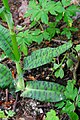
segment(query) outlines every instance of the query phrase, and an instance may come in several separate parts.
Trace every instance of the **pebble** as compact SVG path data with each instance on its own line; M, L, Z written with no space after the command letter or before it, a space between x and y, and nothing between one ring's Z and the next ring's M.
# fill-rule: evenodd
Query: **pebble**
M43 111L40 107L40 109L38 109L39 113L43 113Z
M48 76L47 75L46 80L49 80L50 77Z

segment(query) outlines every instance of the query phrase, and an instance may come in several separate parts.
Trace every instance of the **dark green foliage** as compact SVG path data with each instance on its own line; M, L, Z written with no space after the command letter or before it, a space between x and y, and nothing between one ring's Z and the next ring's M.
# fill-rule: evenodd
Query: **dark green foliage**
M10 35L8 29L7 29L1 25L0 26L0 48L5 52L7 56L11 58L13 61L15 59L12 48L11 40Z
M4 65L2 64L0 64L0 88L4 89L10 87L10 83L11 85L13 80L11 71Z
M21 96L35 99L42 101L51 102L56 102L61 101L65 99L64 93L65 87L53 82L39 81L29 81L25 84L27 84L25 90L24 91L21 95Z
M46 48L40 49L33 52L32 52L30 56L24 58L24 70L26 70L34 68L41 66L50 62L52 62L52 60L53 58L58 56L63 53L67 50L72 47L72 44L70 40L68 43L67 41L67 43L60 46L56 48L48 48L50 47Z

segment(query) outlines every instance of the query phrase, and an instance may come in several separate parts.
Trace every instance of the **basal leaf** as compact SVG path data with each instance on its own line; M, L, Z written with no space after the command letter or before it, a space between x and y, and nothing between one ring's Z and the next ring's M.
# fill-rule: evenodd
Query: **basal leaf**
M24 70L32 69L43 65L48 63L52 61L53 58L58 56L63 53L67 50L72 47L72 44L70 40L68 43L67 41L67 43L60 46L56 48L51 48L49 47L40 49L33 52L32 53L30 56L24 58Z
M21 94L21 96L29 98L31 98L42 101L50 102L54 102L63 101L61 100L65 99L64 92L65 87L53 82L39 81L29 81L25 84L27 84L26 87L25 91Z
M4 65L2 64L0 64L0 88L4 89L5 88L10 87L8 86L12 83L12 79L13 80L11 71Z
M0 48L5 52L7 56L11 58L13 61L15 59L12 48L11 40L9 32L6 28L1 25L0 26Z

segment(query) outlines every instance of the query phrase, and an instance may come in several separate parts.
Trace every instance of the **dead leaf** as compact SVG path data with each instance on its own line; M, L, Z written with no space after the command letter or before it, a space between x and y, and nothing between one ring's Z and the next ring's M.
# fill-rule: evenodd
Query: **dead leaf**
M72 4L79 4L79 0L72 0L71 3Z
M19 20L23 20L24 21L20 24L22 25L26 25L27 23L27 27L28 26L30 22L30 18L28 17L29 18L24 18L24 15L28 9L28 1L26 0L21 0L22 3L18 10L19 16Z
M16 118L16 120L33 120L32 116L26 116L24 117Z
M19 17L24 18L24 15L27 10L28 6L28 4L27 0L21 0L22 3L18 10L19 14Z
M29 74L28 79L32 80L36 80L34 76L30 75Z

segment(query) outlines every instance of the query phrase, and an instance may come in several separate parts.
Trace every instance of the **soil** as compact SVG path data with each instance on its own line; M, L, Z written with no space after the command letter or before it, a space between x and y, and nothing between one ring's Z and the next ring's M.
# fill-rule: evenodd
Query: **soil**
M57 115L60 117L60 120L69 120L69 118L67 114L62 114L61 116L60 110L54 107L55 103L51 103L36 101L38 100L29 99L25 98L25 99L20 97L20 93L16 94L18 93L11 94L9 90L9 100L10 101L6 102L6 97L5 90L0 89L0 109L5 111L6 110L11 110L15 107L15 113L16 113L14 117L8 119L11 120L45 120L45 117L46 113L52 109L56 110ZM49 63L49 64L41 66L41 67L35 69L29 70L24 73L24 77L25 83L28 80L39 80L54 81L62 85L66 86L68 80L73 78L73 72L66 68L64 68L65 75L63 79L58 78L58 80L54 75L52 70L53 66L53 63ZM23 18L23 13L24 12L20 13L21 8L20 8L22 5L22 1L27 1L25 0L18 0L20 1L13 0L9 0L9 3L13 18L14 22L14 28L17 33L16 26L19 25L26 26L25 30L26 29L29 27L30 22L29 17L27 20ZM29 54L36 49L47 47L56 47L64 43L66 38L62 36L57 36L51 41L44 41L39 45L36 43L35 42L30 45L28 49L28 54ZM79 31L74 33L72 36L72 41L74 42L74 46L75 45L80 43L80 20L78 17L76 20L75 18L73 25L76 27L78 27ZM16 76L16 72L15 63L13 62L9 59L5 58L1 63L5 64L9 67L12 72L14 79ZM80 82L80 69L79 71L80 66L79 64L77 71L77 82L76 84L77 86ZM6 28L7 26L8 25L1 20L0 19L0 24L4 25ZM56 59L60 61L62 59L63 55L62 55ZM76 113L80 115L80 109L76 109ZM15 106L16 96L17 96L17 100L16 107ZM22 61L24 56L22 53L22 56L21 61ZM0 7L2 6L2 2L0 2ZM0 50L0 54L2 54L2 52L4 51ZM28 6L28 1L27 4ZM5 118L4 120L6 120ZM24 8L24 5L23 6Z

